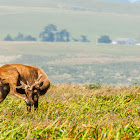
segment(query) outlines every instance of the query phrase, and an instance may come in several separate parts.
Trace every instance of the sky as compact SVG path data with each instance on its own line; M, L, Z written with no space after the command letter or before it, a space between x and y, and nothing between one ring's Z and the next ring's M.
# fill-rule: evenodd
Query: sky
M126 1L127 3L127 1L132 3L139 2L140 2L140 0L110 0L113 1L124 1L122 2Z
M140 0L128 0L131 2L136 2L140 1Z

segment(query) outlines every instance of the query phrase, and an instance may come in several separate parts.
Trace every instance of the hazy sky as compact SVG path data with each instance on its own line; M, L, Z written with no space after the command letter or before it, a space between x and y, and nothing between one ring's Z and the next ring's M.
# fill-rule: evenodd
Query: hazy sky
M128 0L131 2L135 2L140 1L140 0Z

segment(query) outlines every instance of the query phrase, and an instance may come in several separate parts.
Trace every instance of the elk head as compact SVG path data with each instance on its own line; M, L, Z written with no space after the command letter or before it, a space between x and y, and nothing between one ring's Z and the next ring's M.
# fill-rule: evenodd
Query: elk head
M22 81L20 81L20 83L21 85L16 87L19 88L17 89L21 88L25 90L26 95L29 100L30 101L26 101L27 105L31 105L31 107L34 103L34 95L36 94L40 94L39 93L38 91L42 82L41 83L41 79L43 75L41 73L39 76L31 86L27 80L27 84L26 84ZM40 95L36 95L38 96Z

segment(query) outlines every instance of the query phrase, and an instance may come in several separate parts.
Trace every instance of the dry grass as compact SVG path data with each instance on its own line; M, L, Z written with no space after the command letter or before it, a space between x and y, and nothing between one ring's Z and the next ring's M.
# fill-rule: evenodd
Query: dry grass
M95 57L88 57L82 58L84 57L80 57L78 58L68 58L61 60L51 61L47 63L50 64L61 64L66 65L70 64L69 65L73 63L74 61L75 63L73 64L93 64L94 62L105 63L124 62L140 62L140 58L136 57L130 57L132 58L125 57L127 58L123 57L125 58L121 57L123 58L118 58L102 57L97 57L99 58Z
M0 127L1 131L0 135L0 139L31 139L29 140L38 139L101 139L140 139L140 126L139 128L140 120L140 109L139 105L140 101L140 88L136 85L132 87L117 87L104 86L102 85L100 89L89 89L84 85L72 85L64 84L62 85L52 85L48 92L45 96L40 97L39 106L39 110L36 112L32 111L29 115L26 111L25 107L25 103L19 99L12 96L8 96L6 100L0 104Z

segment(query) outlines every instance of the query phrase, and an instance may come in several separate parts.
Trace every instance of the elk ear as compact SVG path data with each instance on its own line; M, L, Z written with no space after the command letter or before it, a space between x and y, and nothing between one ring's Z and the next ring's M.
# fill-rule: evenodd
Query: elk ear
M39 86L39 87L43 86L44 81L42 81Z

